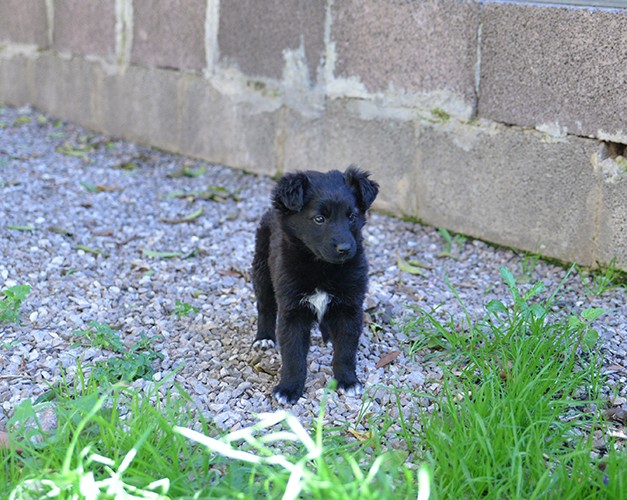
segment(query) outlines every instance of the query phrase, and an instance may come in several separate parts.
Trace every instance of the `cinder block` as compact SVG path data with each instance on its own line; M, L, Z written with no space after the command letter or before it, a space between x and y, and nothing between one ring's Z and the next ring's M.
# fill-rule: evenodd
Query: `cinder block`
M181 107L181 150L187 154L253 172L272 175L276 173L275 137L277 132L277 123L280 110L260 110L250 103L234 101L231 97L219 93L204 79L190 76L186 78Z
M611 181L605 176L601 182L601 200L599 210L598 254L596 260L600 263L606 265L615 258L617 266L627 272L627 172L618 164L617 169L619 173Z
M175 152L179 151L179 133L178 88L181 75L177 72L158 69L130 66L124 74L105 76L102 81L101 97L99 101L99 119L102 123L101 129L110 134Z
M29 83L29 59L21 56L17 56L10 59L0 59L0 103L3 103L15 106L23 106L31 101L31 96Z
M73 121L87 127L98 129L97 117L95 112L94 101L96 97L98 65L79 58L64 60L50 53L44 53L31 62L33 69L32 73L29 77L29 85L34 89L31 93L32 104L44 110L51 115Z
M66 52L79 55L95 55L111 60L115 59L115 2L98 0L55 0L54 5L54 25L53 44L55 49L61 52Z
M303 48L311 79L315 80L318 68L321 63L324 49L324 36L325 2L301 0L266 0L262 2L251 0L228 0L220 3L220 21L218 39L220 55L224 62L236 64L246 75L281 79L284 65L283 51L287 49L292 50Z
M627 11L559 7L505 3L484 3L482 11L481 75L479 109L479 115L502 122L526 126L557 125L573 134L598 137L600 130L613 134L621 134L627 142L627 127L625 117L627 113L627 69L626 58L627 36Z
M359 111L355 109L356 103L350 100L338 99L329 102L326 113L319 118L311 119L292 111L288 112L277 141L281 171L288 171L312 169L317 170L344 169L349 165L354 163L371 172L382 187L376 202L376 207L385 211L411 213L415 203L414 170L416 149L413 123L381 119L366 120L359 117Z
M131 55L131 61L139 65L192 70L202 70L206 64L204 34L204 30L206 7L206 0L153 0L133 2L134 11L133 44Z
M544 141L542 134L533 131L501 126L484 130L478 126L451 123L447 126L426 127L419 131L417 147L419 151L418 176L415 186L419 201L416 215L429 223L500 244L519 248L564 260L589 265L594 264L595 246L592 236L595 232L595 210L598 196L597 177L589 160L599 145L594 140L571 137L563 142L551 143Z
M475 68L477 52L477 37L479 25L479 3L475 1L435 0L424 2L410 2L403 0L348 0L334 3L331 38L337 54L336 77L357 77L370 91L381 92L391 87L414 93L448 90L462 96L467 103L473 104L475 100Z
M48 24L46 4L45 0L2 0L0 3L0 42L11 42L29 44L34 44L42 48L46 48L49 46L48 33Z

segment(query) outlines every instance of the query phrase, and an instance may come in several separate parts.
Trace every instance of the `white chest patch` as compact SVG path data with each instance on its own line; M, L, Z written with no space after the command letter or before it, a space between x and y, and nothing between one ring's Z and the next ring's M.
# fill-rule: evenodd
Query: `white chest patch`
M303 303L307 303L312 310L317 316L318 322L321 322L324 315L328 306L331 301L331 296L327 293L321 290L316 289L314 293L310 295L303 298L302 301Z

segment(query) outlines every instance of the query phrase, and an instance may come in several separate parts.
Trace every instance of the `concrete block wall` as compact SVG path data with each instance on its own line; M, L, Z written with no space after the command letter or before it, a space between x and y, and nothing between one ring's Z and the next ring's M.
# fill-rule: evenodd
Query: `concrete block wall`
M297 169L332 169L357 163L371 171L383 187L376 207L500 244L586 265L607 264L613 259L627 270L627 10L556 6L522 2L463 0L56 0L3 0L0 4L0 103L18 106L27 104L102 132L257 173L274 174Z

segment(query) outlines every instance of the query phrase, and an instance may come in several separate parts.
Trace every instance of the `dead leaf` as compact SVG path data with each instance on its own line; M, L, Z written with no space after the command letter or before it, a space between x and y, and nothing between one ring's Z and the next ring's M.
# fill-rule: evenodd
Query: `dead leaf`
M172 199L176 198L180 199L184 199L190 202L198 200L221 202L231 199L235 201L239 201L239 197L235 194L229 192L226 188L219 186L212 185L203 190L197 190L189 191L177 190L167 195L167 199Z
M84 144L74 145L70 141L66 141L61 145L55 148L55 152L68 156L77 157L87 160L89 157L88 153L92 152L94 148L93 146L88 144Z
M278 374L278 370L276 370L262 366L261 364L257 364L253 365L253 367L257 372L264 373L272 376L276 376Z
M623 366L619 365L611 365L607 367L606 366L605 370L610 371L617 371L619 372L625 369Z
M203 176L206 170L206 165L201 165L197 168L193 168L189 165L182 166L183 167L168 174L167 175L168 178L179 178L188 177L193 178Z
M433 270L434 266L422 261L411 259L407 261L410 265L428 270Z
M627 410L623 408L611 408L606 411L606 415L609 420L620 422L627 425Z
M126 162L119 164L117 167L124 170L131 171L136 169L140 167L139 166L138 164L134 162Z
M135 268L141 272L145 272L151 270L151 269L150 265L140 261L131 261L130 263L133 268Z
M180 218L166 218L160 217L160 221L165 223L172 224L187 223L192 222L203 214L204 210L201 208L194 212L184 216Z
M60 226L52 226L47 229L55 234L59 234L64 236L71 237L74 235L71 231Z
M349 427L348 432L352 435L359 441L366 441L371 439L372 437L372 433L370 432L360 432L350 428Z
M626 440L627 440L627 435L625 432L619 431L608 431L608 436Z
M114 230L109 228L104 229L93 231L93 235L96 236L105 237L109 237L114 235Z
M168 259L177 257L181 257L182 254L180 252L162 251L156 251L148 249L143 249L142 251L143 255L155 258Z
M100 255L104 257L109 257L109 254L106 253L98 249L92 248L85 245L78 245L75 247L79 250L96 255Z
M7 229L18 231L27 232L32 232L37 230L38 229L33 226L27 225L28 226L20 225L9 225L8 224Z
M375 366L376 368L380 368L387 365L391 363L401 354L400 351L392 351L383 356L377 363Z
M0 450L3 449L8 449L10 446L10 439L8 434L4 431L0 431ZM16 450L18 454L22 455L22 450L21 448L17 448Z
M215 271L219 274L223 276L234 277L243 277L244 275L242 272L233 268L232 268L224 270L219 270Z
M115 243L119 246L123 246L126 245L132 241L138 239L139 239L140 236L137 234L133 234L123 240L122 240Z
M0 431L0 448L8 448L9 446L9 438L7 433L2 431Z
M453 285L457 288L476 288L476 283L468 281L462 281L457 283L456 283Z
M408 273L413 275L417 275L424 276L424 272L422 271L421 266L416 265L412 264L405 260L399 255L397 255L397 266L400 271Z

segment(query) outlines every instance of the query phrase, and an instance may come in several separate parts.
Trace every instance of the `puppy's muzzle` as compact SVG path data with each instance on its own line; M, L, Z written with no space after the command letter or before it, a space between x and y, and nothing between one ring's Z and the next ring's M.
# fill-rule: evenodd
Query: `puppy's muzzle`
M345 243L340 243L336 245L336 250L339 256L342 257L348 257L352 251L352 245L347 242L343 242Z
M340 242L332 245L327 251L327 255L324 260L333 263L337 264L341 264L354 257L356 252L356 245L350 242Z

